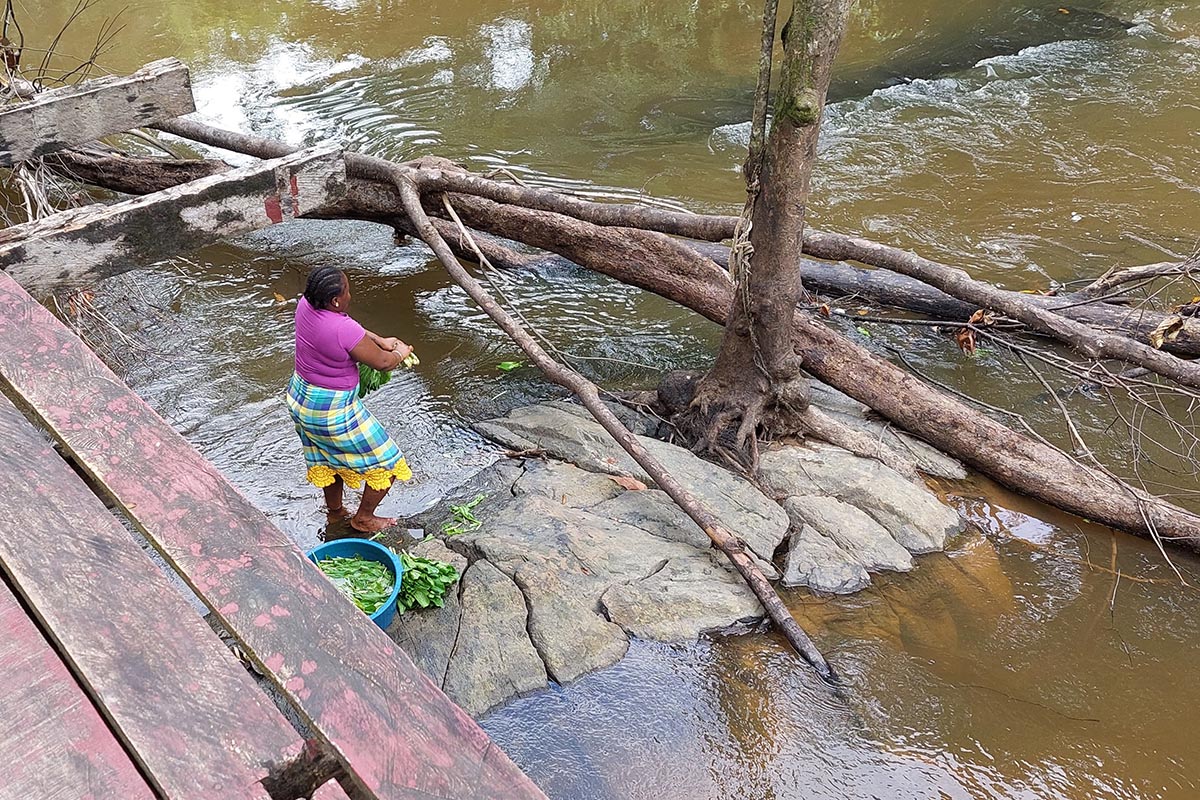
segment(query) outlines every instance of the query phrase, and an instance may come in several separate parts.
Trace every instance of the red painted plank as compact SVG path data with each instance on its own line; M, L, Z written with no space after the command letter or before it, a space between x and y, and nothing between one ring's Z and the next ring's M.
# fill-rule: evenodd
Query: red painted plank
M151 800L155 796L82 690L5 584L0 579L0 763L4 764L0 787L0 800L97 800L119 797L125 800Z
M299 709L357 779L381 798L467 798L488 794L481 784L502 783L508 798L543 798L541 791L508 760L493 754L483 763L492 743L474 721L444 696L398 647L310 564L300 551L179 435L138 398L74 336L7 276L0 276L0 375L27 401L84 468L133 516L145 533Z
M267 797L261 782L274 766L299 756L304 743L250 676L143 550L7 398L0 396L0 475L5 476L0 505L5 531L0 540L0 567L15 592L21 596L93 702L159 794L169 798Z

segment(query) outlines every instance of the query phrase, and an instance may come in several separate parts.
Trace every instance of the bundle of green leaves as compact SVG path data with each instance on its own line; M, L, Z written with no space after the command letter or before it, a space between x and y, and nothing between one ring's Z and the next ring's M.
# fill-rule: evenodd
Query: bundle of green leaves
M450 564L402 552L399 556L404 570L397 607L401 613L412 608L443 607L446 593L457 581L459 577L457 570Z
M363 363L359 363L358 367L360 378L358 393L358 397L362 398L389 382L392 376L390 372L377 370Z
M358 556L324 558L317 562L318 568L329 577L341 592L346 595L366 614L372 614L388 601L394 588L394 578L392 572L385 564Z

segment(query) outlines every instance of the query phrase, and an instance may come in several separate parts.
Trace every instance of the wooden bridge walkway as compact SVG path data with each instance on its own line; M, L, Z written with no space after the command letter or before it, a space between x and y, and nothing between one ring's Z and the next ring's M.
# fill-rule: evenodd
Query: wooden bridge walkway
M0 757L6 761L0 800L91 798L351 798L542 799L540 790L382 632L311 565L299 549L95 356L86 345L26 291L94 279L128 260L161 257L217 238L288 220L337 196L345 176L339 150L325 146L124 203L73 210L0 232L0 473L6 477L0 507ZM186 68L167 60L124 79L108 79L0 110L0 165L86 142L101 135L161 121L192 109ZM143 549L138 533L194 592L305 722L313 737L305 740ZM101 98L110 94L120 109L106 112Z

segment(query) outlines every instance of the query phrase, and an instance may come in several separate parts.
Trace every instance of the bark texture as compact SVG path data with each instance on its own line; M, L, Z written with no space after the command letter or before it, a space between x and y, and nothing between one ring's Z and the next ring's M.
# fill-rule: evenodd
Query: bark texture
M751 466L757 463L757 439L762 428L770 436L803 430L802 415L808 405L807 385L801 374L801 363L790 342L790 328L802 288L798 259L804 238L804 222L823 109L833 63L845 29L851 0L794 0L791 15L782 32L783 55L770 132L760 154L755 140L764 121L756 118L746 167L747 203L733 241L731 270L735 283L734 301L714 367L700 384L691 407L681 418L680 427L694 436L700 449L730 453ZM770 39L776 22L769 3L764 20L764 43L758 92L763 99L769 83Z

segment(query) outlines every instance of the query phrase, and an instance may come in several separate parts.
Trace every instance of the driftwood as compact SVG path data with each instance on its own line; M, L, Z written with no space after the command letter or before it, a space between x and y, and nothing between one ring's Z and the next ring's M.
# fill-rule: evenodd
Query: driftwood
M728 529L649 452L601 400L598 388L577 372L560 364L506 311L485 290L460 264L424 211L421 196L415 183L400 177L397 182L404 208L422 240L431 248L451 276L468 294L522 349L549 379L571 390L600 424L695 523L729 559L761 602L771 619L795 649L826 681L835 682L836 675L816 646L796 621L775 590L749 555L744 541ZM442 195L449 213L454 213L448 200Z
M948 267L916 255L860 238L811 231L805 238L804 252L827 260L852 260L867 263L918 279L980 308L995 311L1022 322L1035 331L1062 341L1084 356L1095 359L1117 359L1142 367L1187 386L1200 389L1200 364L1190 362L1126 337L1101 331L1040 307L986 283L972 279L965 271Z
M795 343L812 375L868 405L902 429L959 458L1008 487L1056 506L1128 531L1200 551L1200 517L1131 486L1103 470L1080 463L1055 448L1017 432L973 408L938 391L833 332L809 316L799 316L795 326ZM468 227L552 252L580 265L673 300L722 325L728 313L731 286L727 273L718 263L687 244L681 254L679 241L651 230L600 225L531 206L554 206L535 191L498 184L479 195L451 194L451 202ZM389 170L397 167L384 161L348 154L349 186L342 200L324 210L328 215L382 222L406 229L398 190L386 180ZM175 120L162 128L196 141L261 157L275 157L288 150L285 144ZM642 221L649 228L691 232L708 240L732 233L734 217L704 217L655 209ZM427 167L401 166L418 186L425 177L434 190L496 183L477 177L470 179ZM606 222L631 222L618 205L588 214ZM580 201L568 197L564 207L575 208ZM507 198L504 203L486 199L483 194ZM493 250L504 246L492 241Z
M259 229L322 207L344 191L345 169L340 148L327 145L186 183L155 193L111 205L96 204L73 209L0 231L0 267L28 288L39 289L98 280L225 237Z
M176 59L170 58L150 63L131 75L98 79L41 93L27 101L0 109L0 166L10 166L21 161L90 142L104 136L152 124L195 111L188 69Z

